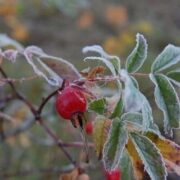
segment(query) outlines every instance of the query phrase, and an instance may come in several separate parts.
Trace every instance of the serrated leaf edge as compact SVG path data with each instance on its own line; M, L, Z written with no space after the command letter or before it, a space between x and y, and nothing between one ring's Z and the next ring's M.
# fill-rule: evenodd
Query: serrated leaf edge
M128 113L124 113L121 117L122 121L133 124L141 129L138 130L144 132L143 123L143 117L142 113L136 112L131 113L133 112L126 112ZM127 115L131 115L129 114L134 115L141 116L142 120L142 125L139 124L135 122L131 121L127 119L126 118ZM151 123L149 127L147 130L147 132L150 132L155 133L159 138L161 135L159 131L159 129L157 129L157 132L156 130L151 128ZM159 128L155 126L158 126L152 122L152 123L156 128Z
M176 61L169 63L155 71L154 72L154 67L158 60L162 54L164 52L169 48L173 48L171 47L175 48L179 48L180 50L180 48L175 46L172 44L168 44L163 50L156 58L151 67L151 72L154 73L159 72L173 65L178 63L180 60L180 56L179 54L178 59L176 56Z
M88 106L88 110L91 111L95 112L99 114L103 114L102 113L98 113L98 112L92 109L91 108L92 103L94 103L100 100L103 100L104 105L103 103L104 107L108 104L107 103L106 98L99 98L97 99L96 99L90 102ZM104 112L105 110L107 108L104 108Z
M129 60L132 55L136 52L139 46L140 43L140 39L141 37L145 46L145 52L144 57L140 64L135 70L131 71L131 73L133 73L137 71L141 68L145 61L147 57L147 53L148 45L146 40L142 34L138 33L136 35L136 46L135 47L127 58L125 68L126 66L126 68L129 73L128 69L129 63L128 61L131 61Z
M158 107L163 113L164 119L163 118L164 126L165 133L168 133L168 130L170 130L170 135L172 135L172 129L176 129L174 128L169 127L169 123L165 121L166 115L164 114L168 114L166 112L166 110L165 110L161 107L155 94L156 94L156 93L158 90L161 95L158 85L158 84L156 80L156 79L153 74L149 74L149 76L151 80L155 85L154 95L155 99L155 101ZM161 74L161 75L165 77L172 88L174 90L177 101L178 99L178 104L180 103L179 100L179 99L175 90L173 86L170 82L169 80L165 75Z
M140 150L139 149L139 148L133 138L131 134L130 134L132 142L133 142L135 148L138 153L139 156L144 164L145 169L151 178L152 180L156 180L151 172L149 172L148 164L146 163L146 159L144 159L142 154ZM152 141L148 138L144 136L137 134L140 136L141 136L149 141L152 145L157 151L157 152L161 158L162 162L162 166L163 166L165 172L164 177L164 179L162 180L166 180L167 174L166 168L165 166L165 162L164 162L162 154L161 155L160 151Z
M127 145L128 139L128 134L126 130L125 133L126 131L126 135L127 137L125 142L124 140L124 144L121 144L122 148L121 147L120 158L118 155L118 158L116 153L115 158L116 159L117 159L119 160L115 162L117 163L113 163L111 168L107 167L106 167L105 163L106 155L105 157L106 152L105 148L108 144L109 142L112 129L113 123L112 123L110 127L110 128L107 139L104 145L103 152L103 162L104 166L106 169L107 170L112 170L118 168L118 165L119 167L121 157L125 148L126 143Z

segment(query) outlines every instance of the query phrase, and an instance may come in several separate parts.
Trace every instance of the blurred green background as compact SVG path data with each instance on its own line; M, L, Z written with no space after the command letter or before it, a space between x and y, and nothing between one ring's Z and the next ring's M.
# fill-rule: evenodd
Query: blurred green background
M156 56L160 53L167 44L171 43L180 47L180 0L157 0L139 0L137 1L129 0L30 0L26 1L22 0L0 0L0 33L5 33L20 42L25 46L32 45L36 45L40 47L49 54L64 58L71 62L80 70L87 67L90 64L84 64L83 59L82 48L87 45L99 44L103 46L107 52L120 56L123 64L127 56L131 51L135 44L135 36L137 32L143 33L148 42L149 46L148 59L141 71L148 72L151 64ZM68 161L57 147L53 145L51 140L39 125L34 125L24 133L1 142L0 147L0 179L25 179L29 180L48 179L58 179L61 167L68 166ZM73 129L72 124L61 121L54 111L53 98L44 111L47 122L57 133L62 140L67 141L79 141L80 137L77 131ZM34 103L38 105L43 97L54 89L45 84L41 79L17 84L17 88ZM10 130L17 127L27 119L32 117L26 106L16 100L8 103L6 107L0 106L0 110L8 113L19 121L12 124L8 123L3 125L5 130ZM21 60L14 64L7 62L2 65L10 77L16 78L29 76L33 74L32 70L25 61ZM88 169L88 173L93 180L97 180L103 177L103 171L100 163L98 163L94 152L92 152L92 163L96 164L96 167ZM153 91L152 86L146 79L138 79L142 91L152 100ZM151 103L154 109L156 122L162 127L162 114L157 109L153 101ZM78 158L82 154L78 148L69 148L68 151L72 153L74 158ZM9 86L0 87L0 99L10 92ZM175 132L174 140L179 144L178 131ZM172 174L168 179L177 179Z

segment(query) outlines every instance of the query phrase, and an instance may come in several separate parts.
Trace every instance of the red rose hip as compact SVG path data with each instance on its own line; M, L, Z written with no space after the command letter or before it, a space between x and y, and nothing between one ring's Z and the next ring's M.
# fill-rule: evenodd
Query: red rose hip
M65 119L72 119L72 116L77 113L82 113L86 111L87 104L86 99L84 95L81 90L78 89L70 86L66 86L58 95L56 99L56 105L55 103L56 109L59 115Z
M85 129L86 133L89 135L91 135L93 132L93 126L92 122L88 122L87 124L86 122Z
M116 170L106 171L106 180L121 180L121 171L118 169L114 169Z

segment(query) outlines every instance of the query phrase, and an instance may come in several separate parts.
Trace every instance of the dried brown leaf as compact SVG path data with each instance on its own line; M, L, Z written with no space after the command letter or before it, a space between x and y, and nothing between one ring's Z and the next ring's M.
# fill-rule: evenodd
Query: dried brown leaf
M165 160L165 163L167 167L170 167L167 169L176 172L174 173L180 174L180 146L174 142L167 139L158 137L157 135L149 132L148 134L147 132L147 137L153 142L154 142L157 147L160 151L162 155Z
M126 148L128 152L128 153L130 156L132 163L133 168L134 170L135 180L143 180L146 175L146 172L144 171L144 167L143 163L140 158L131 140L129 140L127 146L126 144Z
M103 66L96 66L96 67L92 69L89 73L87 77L87 79L91 79L95 78L98 74L103 74L105 72L106 68Z

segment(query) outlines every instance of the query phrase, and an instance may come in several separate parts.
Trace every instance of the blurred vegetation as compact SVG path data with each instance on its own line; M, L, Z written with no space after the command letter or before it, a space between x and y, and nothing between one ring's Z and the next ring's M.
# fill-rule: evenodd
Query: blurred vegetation
M153 0L141 0L137 1L123 0L121 2L116 0L91 0L31 0L27 1L21 0L0 0L0 33L5 33L27 46L31 44L37 45L50 54L64 58L70 61L81 70L88 66L82 61L83 57L81 51L83 46L87 45L98 44L102 45L107 52L120 56L123 61L131 50L135 43L135 34L138 32L142 33L147 38L149 46L148 62L142 69L142 71L148 71L152 62L157 54L169 43L180 45L180 0L174 0L169 1L161 0L157 1ZM58 179L60 172L57 170L68 164L66 157L64 157L57 147L53 145L50 139L39 126L33 126L24 133L9 138L5 141L2 141L0 145L0 180L2 173L9 172L4 179L25 179L29 180L48 179ZM56 114L52 100L44 112L48 123L64 141L76 141L80 140L78 132L67 122L60 121ZM35 80L17 84L18 89L34 103L39 104L42 98L54 89L49 87L41 80ZM26 119L32 117L26 107L18 101L9 104L7 107L0 107L0 109L14 117L18 121L13 123L6 123L3 125L5 130L17 127L20 124ZM9 76L15 78L29 76L33 75L32 71L21 58L17 63L11 64L7 62L3 65ZM95 157L91 162L98 164L96 171L92 169L88 172L93 179L99 179L104 176L100 165ZM149 99L152 99L152 88L148 81L143 79L139 79L141 89L147 94ZM76 148L70 148L69 150L75 158L79 158L82 153ZM152 102L153 107L157 115L155 118L158 124L162 126L158 120L162 117L160 112L156 110L155 104ZM9 89L6 85L5 89L0 87L0 97L3 98L5 93L9 93ZM36 169L53 169L55 173L44 173ZM174 140L179 143L180 132L176 131ZM30 173L20 173L26 171Z

